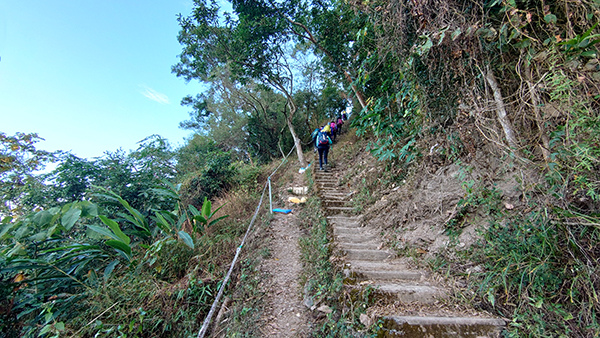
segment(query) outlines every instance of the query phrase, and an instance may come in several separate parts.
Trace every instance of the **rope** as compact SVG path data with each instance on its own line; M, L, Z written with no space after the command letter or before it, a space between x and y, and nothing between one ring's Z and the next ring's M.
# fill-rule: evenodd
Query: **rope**
M203 338L207 331L215 311L218 303L224 292L225 287L229 280L242 248L250 232L255 221L263 201L266 189L268 186L268 180L263 189L262 194L257 207L243 239L240 245L236 250L236 253L228 271L221 285L218 293L214 301L208 314L205 319L201 328L198 333L197 338ZM295 147L295 144L291 149L289 153L284 157L282 161L279 165L271 174L269 178L279 169L290 155Z

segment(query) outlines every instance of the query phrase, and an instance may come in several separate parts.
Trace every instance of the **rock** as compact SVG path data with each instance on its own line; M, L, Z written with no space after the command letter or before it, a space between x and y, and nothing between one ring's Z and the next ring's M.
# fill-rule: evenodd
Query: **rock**
M317 311L329 314L333 312L333 311L329 306L325 305L322 305L317 308Z
M308 290L307 286L305 286L304 294L304 298L303 303L306 307L312 310L314 307L314 300L309 294Z
M373 323L373 322L372 318L367 315L363 313L363 314L360 315L359 320L365 327L370 327Z

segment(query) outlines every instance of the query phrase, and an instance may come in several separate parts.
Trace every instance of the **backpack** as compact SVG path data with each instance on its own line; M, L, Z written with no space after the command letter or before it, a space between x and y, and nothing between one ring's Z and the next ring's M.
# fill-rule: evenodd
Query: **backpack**
M323 131L320 131L317 137L317 144L320 145L328 145L329 143L329 141L327 133Z
M311 133L311 137L314 141L316 139L320 130L321 129L317 128Z
M343 122L341 118L338 118L337 123L337 125L343 125Z
M336 123L332 122L331 123L330 125L332 130L333 131L335 132L337 128L337 127Z

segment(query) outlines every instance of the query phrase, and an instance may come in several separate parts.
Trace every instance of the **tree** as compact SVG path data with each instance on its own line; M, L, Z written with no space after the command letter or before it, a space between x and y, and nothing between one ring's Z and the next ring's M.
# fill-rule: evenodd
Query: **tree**
M32 187L38 187L41 183L36 177L34 172L44 168L46 164L56 159L56 153L36 149L35 144L43 139L35 133L28 134L22 133L17 133L13 136L8 136L4 133L0 133L0 195L2 202L0 205L0 214L11 215L21 213L22 199L27 193L36 190Z
M232 78L243 84L251 79L259 81L283 94L287 101L287 108L283 112L286 118L286 123L295 144L300 165L305 166L301 142L294 129L293 118L298 109L294 99L294 73L288 61L286 49L291 43L290 37L286 30L289 23L279 12L268 4L259 1L233 2L233 13L226 13L222 16L219 15L220 6L215 1L197 0L192 15L187 18L180 16L179 21L182 28L177 39L184 47L178 64L173 67L173 72L187 80L196 79L209 82L215 70L226 65L231 69Z
M329 70L341 77L351 89L362 108L368 106L362 91L357 85L353 69L358 69L353 65L354 45L356 35L360 32L364 25L362 21L364 16L355 11L347 2L299 1L295 0L281 3L269 2L273 7L278 9L281 14L291 24L289 30L297 39L311 44L316 55L321 55L323 63L330 66Z

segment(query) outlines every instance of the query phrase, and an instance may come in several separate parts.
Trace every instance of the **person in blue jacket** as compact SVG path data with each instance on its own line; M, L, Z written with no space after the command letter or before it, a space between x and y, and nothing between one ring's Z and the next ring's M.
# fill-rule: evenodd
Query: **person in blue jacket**
M327 165L327 159L330 147L332 141L330 137L331 129L328 124L322 128L319 132L317 136L316 142L319 155L319 160L320 170L324 170Z
M314 146L314 152L316 152L318 148L317 145L317 137L320 130L320 129L318 126L311 134L313 146Z

